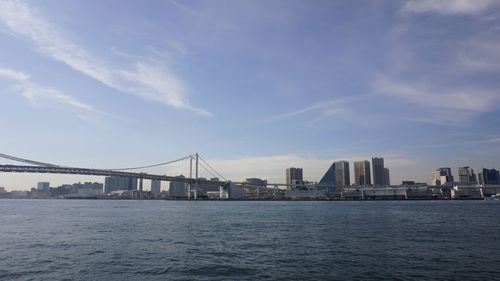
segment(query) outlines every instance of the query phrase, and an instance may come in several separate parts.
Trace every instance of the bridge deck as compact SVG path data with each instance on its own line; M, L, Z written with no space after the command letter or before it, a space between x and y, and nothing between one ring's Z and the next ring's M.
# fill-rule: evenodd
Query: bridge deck
M203 179L184 178L164 175L158 175L143 173L126 172L120 171L96 169L63 167L55 166L46 166L42 167L38 166L9 165L0 165L0 172L27 173L40 173L63 174L83 175L102 176L107 176L128 177L142 179L166 181L185 182L191 184L217 184L222 185L226 182Z

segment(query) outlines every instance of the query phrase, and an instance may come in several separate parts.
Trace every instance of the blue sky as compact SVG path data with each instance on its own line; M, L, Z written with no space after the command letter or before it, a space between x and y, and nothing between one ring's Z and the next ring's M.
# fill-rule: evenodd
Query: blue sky
M303 166L306 179L318 180L333 160L362 160L381 155L390 169L393 183L406 179L429 182L431 170L443 166L456 167L468 164L477 170L483 167L500 168L500 36L500 3L493 0L377 1L148 1L13 1L0 1L0 86L2 98L0 152L27 158L66 165L104 168L141 165L165 161L198 152L226 177L235 180L256 176L283 183L285 167ZM50 180L54 185L79 179L75 177L0 174L0 185L12 189L25 189L42 180Z

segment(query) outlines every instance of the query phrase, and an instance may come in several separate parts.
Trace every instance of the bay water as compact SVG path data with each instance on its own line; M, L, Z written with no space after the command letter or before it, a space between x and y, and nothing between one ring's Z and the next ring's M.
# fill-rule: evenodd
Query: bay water
M0 280L500 280L500 201L380 201L348 202L302 201L158 201L122 200L6 200L0 200Z

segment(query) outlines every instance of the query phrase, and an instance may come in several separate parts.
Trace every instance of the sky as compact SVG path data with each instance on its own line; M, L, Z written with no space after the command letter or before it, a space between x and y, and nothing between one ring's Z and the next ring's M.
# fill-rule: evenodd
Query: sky
M27 1L2 0L0 4L0 153L67 166L103 168L139 166L172 160L197 152L229 180L257 177L284 183L286 167L303 167L305 180L318 181L334 160L352 161L383 157L394 184L406 179L430 183L432 171L440 167L451 167L456 175L458 166L471 166L476 170L500 167L500 2L495 0L313 1L278 0L268 1L193 0L147 1L57 1L53 0ZM0 173L0 185L10 190L28 189L40 181L51 181L51 186L78 181L103 180L98 177L14 174ZM1 159L0 164L15 164Z

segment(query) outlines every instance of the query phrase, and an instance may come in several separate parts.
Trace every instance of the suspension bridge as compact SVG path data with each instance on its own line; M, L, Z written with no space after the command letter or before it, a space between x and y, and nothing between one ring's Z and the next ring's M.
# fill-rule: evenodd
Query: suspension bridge
M133 178L139 180L139 194L143 193L143 180L151 180L171 182L180 182L188 184L188 197L190 197L193 189L194 193L193 196L195 200L197 196L197 186L206 185L217 185L226 190L230 187L230 182L197 153L193 154L174 160L150 165L136 167L103 169L74 167L54 164L36 161L0 153L0 159L20 163L23 165L0 164L0 172L19 173L34 173L55 174L78 175ZM160 174L157 171L167 171L172 175ZM156 169L157 173L151 173L147 171L152 169Z

